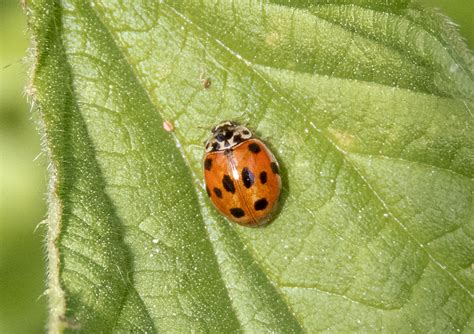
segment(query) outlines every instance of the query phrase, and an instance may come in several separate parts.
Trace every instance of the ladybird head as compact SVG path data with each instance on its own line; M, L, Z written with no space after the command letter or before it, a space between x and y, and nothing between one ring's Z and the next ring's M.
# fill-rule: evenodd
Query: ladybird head
M249 129L235 122L231 121L225 121L215 126L212 130L211 129L212 134L205 144L206 152L210 152L223 150L232 148L245 140L252 138L252 134Z

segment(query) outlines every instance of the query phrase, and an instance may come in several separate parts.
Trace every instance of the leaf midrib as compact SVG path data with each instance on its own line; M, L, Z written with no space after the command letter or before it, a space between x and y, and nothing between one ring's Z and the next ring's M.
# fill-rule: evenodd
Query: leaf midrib
M116 49L120 54L122 58L127 60L127 64L133 74L135 81L140 84L142 90L145 94L150 104L155 107L155 112L163 116L151 98L148 91L143 86L134 68L131 64L126 54L119 46L111 30L106 23L102 21L95 8L91 6L90 8L95 14L96 18L106 30L107 35L110 37ZM179 143L179 140L173 131L171 135L174 141L180 145L175 145L178 151L182 157L183 161L189 170L195 184L196 185L200 184L199 179L189 164L189 159L187 159L182 147ZM227 285L223 276L216 254L212 251L218 270L219 268L219 274L227 293L227 297L231 300ZM230 302L230 306L233 312L234 318L241 326L243 328L241 320L237 315L238 313L235 309L234 303ZM202 189L200 193L195 185L193 188L196 194L196 198L202 202ZM124 294L120 308L122 310L126 301L126 297L131 292L127 289L126 294ZM140 299L144 308L145 308L150 317L150 313L140 294L136 292ZM212 241L206 228L205 227L208 243L212 245ZM149 234L137 226L131 225L142 233ZM295 321L302 327L301 321L295 318ZM200 208L202 221L204 224L204 217ZM294 318L294 312L290 312L290 316ZM120 316L118 312L116 322L117 323ZM287 302L288 308L290 306ZM235 237L239 238L241 237L237 236Z

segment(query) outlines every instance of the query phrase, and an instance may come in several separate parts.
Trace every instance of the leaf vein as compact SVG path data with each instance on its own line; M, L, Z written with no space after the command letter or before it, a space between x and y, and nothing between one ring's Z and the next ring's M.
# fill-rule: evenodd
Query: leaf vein
M428 251L408 230L404 224L390 211L388 206L363 175L361 171L357 169L350 159L346 159L347 152L341 148L325 134L322 130L312 123L311 124L312 128L324 137L341 155L348 163L355 172L372 193L380 204L386 209L388 213L393 219L405 232L429 257L436 266L442 271L448 274L448 275L455 283L472 297L473 295L454 275L437 261ZM197 25L187 17L168 4L164 4L178 16L180 17L190 24L193 24L197 29L203 33L245 65L258 77L278 96L292 108L298 116L305 118L302 114L300 110L296 107L296 103L291 103L289 99L283 94L262 74L252 66L253 64L234 50L230 48L221 41Z

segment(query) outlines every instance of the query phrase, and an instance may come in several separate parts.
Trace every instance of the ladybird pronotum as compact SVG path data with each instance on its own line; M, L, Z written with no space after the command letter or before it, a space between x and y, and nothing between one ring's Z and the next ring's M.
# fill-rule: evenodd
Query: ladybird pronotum
M205 144L205 153L203 162L206 191L216 209L229 219L241 225L248 226L258 226L267 223L276 209L281 189L281 179L279 171L279 166L274 156L265 144L260 140L254 137L252 133L248 128L231 121L224 121L216 126L211 130L212 134Z

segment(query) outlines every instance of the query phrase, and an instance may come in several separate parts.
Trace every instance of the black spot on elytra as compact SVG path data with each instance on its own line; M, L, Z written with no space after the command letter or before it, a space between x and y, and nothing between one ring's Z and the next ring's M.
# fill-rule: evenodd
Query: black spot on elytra
M206 191L209 197L211 197L211 194L209 189L206 185Z
M253 173L246 167L242 169L242 178L244 185L246 188L250 188L254 183L255 178Z
M229 175L224 175L222 182L224 189L229 192L233 194L235 193L235 187L233 182Z
M212 166L212 160L211 158L207 158L204 163L205 169L209 171L211 170Z
M234 217L239 218L243 217L245 214L245 212L240 208L232 208L231 207L230 212Z
M254 203L254 206L255 210L260 211L265 209L268 205L268 200L267 202L266 198L262 198L258 200Z
M263 170L260 174L260 176L259 176L261 184L265 184L267 180L267 173L264 171Z
M278 174L279 174L279 170L278 166L276 162L271 162L271 169L273 173Z
M255 143L251 143L248 147L249 150L254 153L259 153L261 150L259 145Z
M213 190L216 195L218 198L222 198L222 192L219 188L215 187Z

